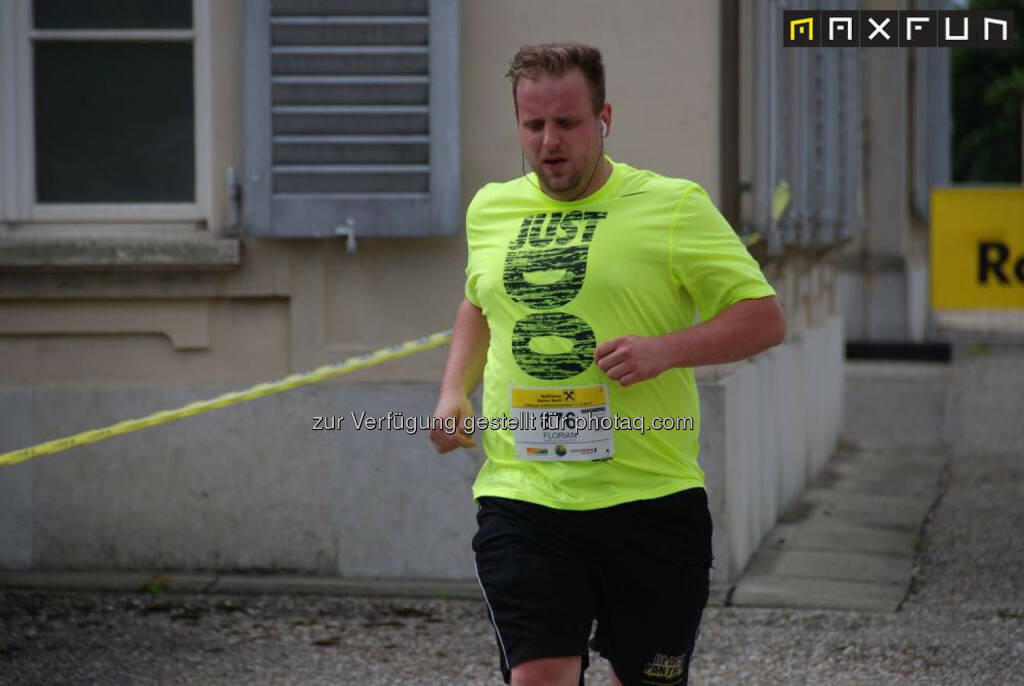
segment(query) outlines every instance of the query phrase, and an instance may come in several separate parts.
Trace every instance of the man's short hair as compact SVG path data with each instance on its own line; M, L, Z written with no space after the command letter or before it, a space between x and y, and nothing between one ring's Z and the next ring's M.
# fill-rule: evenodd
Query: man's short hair
M544 76L559 77L576 68L580 69L590 87L595 115L599 113L605 101L605 80L603 63L600 51L594 47L573 42L553 43L523 45L510 62L510 66L506 75L512 82L514 102L517 108L516 89L522 79L536 80Z

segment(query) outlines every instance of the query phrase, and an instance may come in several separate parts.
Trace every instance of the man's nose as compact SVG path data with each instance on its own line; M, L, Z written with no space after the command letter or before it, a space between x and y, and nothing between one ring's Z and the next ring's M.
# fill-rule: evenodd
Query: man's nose
M559 142L559 134L557 130L557 127L552 124L545 125L543 133L542 146L547 149L553 148L557 146Z

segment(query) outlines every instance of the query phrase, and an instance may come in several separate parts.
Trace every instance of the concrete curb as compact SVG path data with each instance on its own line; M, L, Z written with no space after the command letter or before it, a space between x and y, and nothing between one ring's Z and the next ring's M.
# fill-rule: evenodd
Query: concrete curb
M477 581L358 579L345 579L332 577L189 574L141 572L58 572L0 571L0 590L75 591L105 591L127 593L147 593L151 583L157 584L163 593L174 594L287 595L319 595L456 599L483 599ZM723 606L730 589L727 585L712 584L707 606Z
M83 591L146 592L151 584L168 593L177 594L210 594L271 595L284 594L339 595L481 599L480 586L474 581L351 579L330 577L190 574L140 572L26 572L0 571L0 588L54 591Z

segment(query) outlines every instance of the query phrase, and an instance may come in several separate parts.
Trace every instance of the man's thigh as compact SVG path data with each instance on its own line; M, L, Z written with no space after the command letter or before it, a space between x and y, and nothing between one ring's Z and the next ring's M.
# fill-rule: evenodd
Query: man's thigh
M620 507L606 525L608 530L600 573L601 596L594 647L611 662L616 675L624 685L676 685L686 683L690 661L704 608L708 597L711 556L711 522L704 489L691 489L659 499L629 503Z
M596 576L592 564L585 561L581 543L574 538L572 516L521 501L485 497L479 499L478 528L472 544L476 559L477 572L498 643L501 672L507 684L510 678L511 668L529 661L544 658L579 656L584 670L588 663L588 640L596 607Z

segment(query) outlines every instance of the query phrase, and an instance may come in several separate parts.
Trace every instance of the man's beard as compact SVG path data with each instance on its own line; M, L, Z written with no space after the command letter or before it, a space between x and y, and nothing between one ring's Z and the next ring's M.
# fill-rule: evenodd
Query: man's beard
M576 195L584 190L581 184L586 183L585 172L590 170L597 162L592 160L589 165L585 163L576 167L572 174L562 177L553 184L548 172L544 168L544 164L541 160L537 166L533 167L542 190L551 194L566 195Z
M546 172L537 171L537 175L541 185L544 190L558 193L564 193L575 190L577 191L582 190L579 186L583 180L583 175L578 169L576 173L568 177L561 177L560 181L556 184L552 183Z
M602 145L595 159L588 164L584 163L576 168L574 173L564 178L565 180L553 186L542 161L538 161L536 165L531 160L530 165L539 183L533 185L543 192L554 197L559 196L569 196L556 199L564 201L573 201L585 190L584 184L588 187L596 175L600 164L604 157L602 140ZM524 167L523 172L525 176L526 155L521 149L521 161Z

